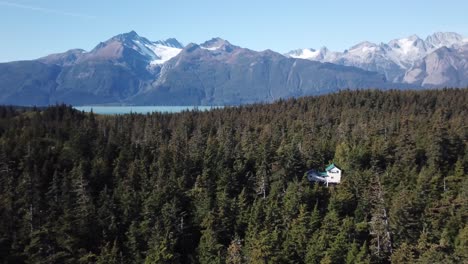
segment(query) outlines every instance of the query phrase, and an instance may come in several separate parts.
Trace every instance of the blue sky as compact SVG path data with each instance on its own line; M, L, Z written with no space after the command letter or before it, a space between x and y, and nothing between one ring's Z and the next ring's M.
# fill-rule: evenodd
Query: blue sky
M62 52L72 48L81 48L89 50L99 43L117 34L133 30L153 41L173 37L185 44L192 42L199 43L214 37L221 37L237 45L257 50L271 49L282 53L297 48L318 48L326 46L333 50L343 50L363 40L375 42L386 42L394 38L416 34L422 37L437 31L453 31L468 37L468 1L464 0L410 0L377 1L365 0L347 1L329 0L325 1L303 0L276 1L252 0L219 1L209 0L164 0L141 0L137 1L119 0L0 0L0 31L2 35L0 43L0 62L35 58L52 53Z

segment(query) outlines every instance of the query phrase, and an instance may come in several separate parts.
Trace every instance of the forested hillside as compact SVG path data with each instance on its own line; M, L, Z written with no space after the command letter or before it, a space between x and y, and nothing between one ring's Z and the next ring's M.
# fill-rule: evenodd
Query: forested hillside
M83 113L66 106L58 106L37 110L16 110L10 107L0 107L0 263L389 263L462 263L468 261L468 125L468 88L434 91L347 91L325 96L286 100L267 105L257 105L175 114L104 116ZM308 182L304 173L312 168L321 170L332 162L343 169L342 184L328 187Z

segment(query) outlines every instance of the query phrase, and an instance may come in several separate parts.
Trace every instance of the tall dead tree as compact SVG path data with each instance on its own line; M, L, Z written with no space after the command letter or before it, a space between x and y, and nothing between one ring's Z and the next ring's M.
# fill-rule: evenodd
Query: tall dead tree
M392 239L389 224L389 220L388 211L386 207L384 194L385 194L384 188L381 183L380 174L376 173L372 180L371 185L371 201L372 207L371 211L370 232L371 236L373 237L371 241L371 246L370 248L373 255L379 259L387 259L392 253Z

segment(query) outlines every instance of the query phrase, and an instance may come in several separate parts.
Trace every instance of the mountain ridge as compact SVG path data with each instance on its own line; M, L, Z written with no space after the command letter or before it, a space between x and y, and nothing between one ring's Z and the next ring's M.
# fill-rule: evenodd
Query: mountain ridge
M392 88L398 89L417 88L424 86L431 88L445 84L434 80L445 74L436 72L457 69L464 69L464 57L456 53L464 53L463 46L453 47L450 53L442 53L442 56L449 56L459 64L436 69L429 74L418 72L431 68L426 65L434 62L434 58L421 65L423 58L417 51L429 45L417 36L393 40L387 44L376 44L364 41L341 53L331 51L324 47L318 51L310 52L318 61L281 54L272 50L256 51L237 46L224 39L216 37L199 44L191 43L184 46L175 38L153 41L139 35L134 30L110 38L98 44L90 51L74 49L61 53L53 54L31 61L4 63L0 64L4 71L0 71L0 103L7 104L14 103L44 105L64 102L75 105L96 104L192 105L218 105L269 102L282 98L329 93L343 89ZM400 49L406 51L410 56L422 57L418 63L412 63L413 71L396 79L389 78L385 71L389 69L397 70L402 67L393 61L393 65L383 54L397 54L389 52ZM465 40L459 35L439 33L427 39L433 46ZM360 58L361 54L369 54L368 59L374 64L350 63L339 56L346 54L347 58ZM457 81L464 83L465 75L457 73Z
M358 67L366 70L375 71L385 74L386 78L393 82L400 82L411 83L404 78L406 74L414 65L419 64L427 56L439 49L444 47L453 48L459 46L463 46L468 40L458 33L450 32L437 32L427 36L425 40L416 35L391 40L387 43L382 43L378 44L367 41L360 42L341 52L335 51L331 51L324 47L319 50L311 49L295 49L285 54L286 56L323 62L327 62L344 65ZM448 83L438 82L443 85Z

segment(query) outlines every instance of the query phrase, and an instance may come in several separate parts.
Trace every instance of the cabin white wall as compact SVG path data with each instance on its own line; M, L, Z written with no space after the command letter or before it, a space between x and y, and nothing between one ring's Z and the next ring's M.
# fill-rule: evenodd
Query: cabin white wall
M338 168L334 168L329 171L327 171L328 179L327 179L329 183L340 183L341 181L341 170L337 169Z

